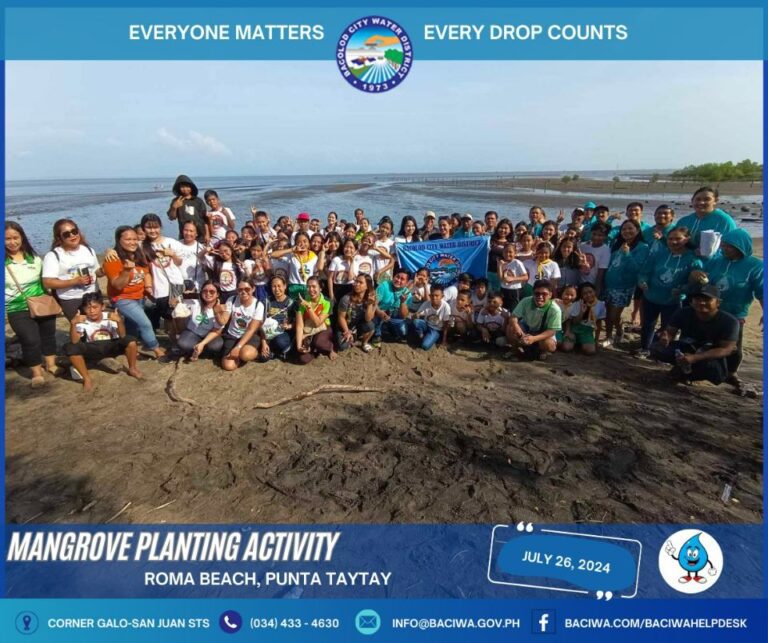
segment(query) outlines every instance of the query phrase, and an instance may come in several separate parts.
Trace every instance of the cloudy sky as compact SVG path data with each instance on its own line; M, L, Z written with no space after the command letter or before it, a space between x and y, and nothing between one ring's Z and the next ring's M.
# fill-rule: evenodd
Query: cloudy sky
M6 165L8 179L155 177L183 173L208 176L414 172L498 172L534 170L674 168L693 163L762 158L762 70L760 62L417 62L402 86L383 95L366 95L345 83L333 62L6 62Z

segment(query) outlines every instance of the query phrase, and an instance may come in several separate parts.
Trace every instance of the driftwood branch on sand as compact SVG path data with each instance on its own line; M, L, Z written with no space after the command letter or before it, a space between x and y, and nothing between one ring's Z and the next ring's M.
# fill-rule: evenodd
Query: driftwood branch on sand
M335 385L323 385L311 390L270 402L261 402L256 404L251 407L253 409L268 409L304 399L317 394L328 393L365 393L369 392L382 393L382 389L369 387L349 385ZM189 405L198 407L201 405L196 401L181 395L176 388L176 380L180 370L181 361L177 360L174 369L166 384L166 392L168 396L173 402L190 404Z

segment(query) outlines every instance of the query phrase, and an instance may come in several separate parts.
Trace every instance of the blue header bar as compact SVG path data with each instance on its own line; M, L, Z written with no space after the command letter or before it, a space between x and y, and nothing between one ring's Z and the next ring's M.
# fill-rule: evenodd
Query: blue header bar
M590 9L556 8L410 8L379 10L367 8L324 8L311 11L295 7L280 8L90 9L50 9L8 8L5 13L5 59L14 60L333 60L337 41L347 26L364 16L381 14L401 24L412 38L415 60L763 60L763 9L672 8Z

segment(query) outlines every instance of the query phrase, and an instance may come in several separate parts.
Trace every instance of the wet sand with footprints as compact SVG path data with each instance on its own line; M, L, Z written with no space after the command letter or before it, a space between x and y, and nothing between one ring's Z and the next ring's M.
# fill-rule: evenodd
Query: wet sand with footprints
M226 373L207 359L191 364L141 362L145 381L94 371L95 392L83 396L77 383L61 379L36 392L14 369L6 369L6 512L10 523L311 523L334 522L387 523L487 523L508 521L610 523L760 523L762 519L762 402L734 396L728 387L670 385L661 367L634 359L624 352L602 352L593 358L558 354L545 363L523 363L475 348L434 349L427 354L404 345L387 344L368 356L354 348L332 362L322 358L305 367L273 362ZM762 335L758 326L760 306L754 305L747 325L743 376L762 387ZM340 383L376 391L320 393L265 409L254 407ZM733 498L726 505L720 499L724 484L735 479Z

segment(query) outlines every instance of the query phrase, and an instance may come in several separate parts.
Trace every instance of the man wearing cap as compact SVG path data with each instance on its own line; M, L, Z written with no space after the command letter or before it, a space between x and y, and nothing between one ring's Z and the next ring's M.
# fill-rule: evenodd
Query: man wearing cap
M436 216L433 211L427 211L424 216L423 220L424 224L422 228L419 231L420 238L424 241L429 240L430 236L435 232L434 228L435 226Z
M295 238L298 233L302 232L310 237L311 235L309 231L310 221L310 215L306 212L302 212L297 216L297 220L298 228L292 233L291 238L291 245L295 245Z
M718 288L712 284L704 284L695 286L691 293L691 306L682 308L674 313L665 329L660 333L658 341L650 347L652 355L656 360L675 365L669 374L678 379L690 381L706 380L716 385L723 383L728 377L727 359L736 349L739 332L739 321L730 314L720 310L720 298ZM679 339L674 339L679 331Z
M453 234L452 238L456 239L473 237L475 236L472 228L474 221L472 214L466 213L461 218L461 225Z

